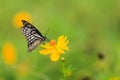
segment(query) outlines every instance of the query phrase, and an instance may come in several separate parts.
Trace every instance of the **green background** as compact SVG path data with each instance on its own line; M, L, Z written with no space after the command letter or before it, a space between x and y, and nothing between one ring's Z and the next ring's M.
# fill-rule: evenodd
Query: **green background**
M13 18L18 12L23 11L29 12L32 16L32 24L38 28L42 33L44 35L49 27L49 29L50 29L47 34L48 39L57 39L60 35L64 35L68 37L69 42L68 47L69 45L70 50L65 52L67 54L63 55L66 59L65 63L66 67L70 65L75 69L73 71L72 69L72 74L66 79L71 80L110 80L111 77L120 76L120 1L118 0L3 0L5 1L0 1L0 52L1 50L0 57L2 53L2 48L6 41L13 43L17 51L17 63L12 66L7 66L4 62L1 56L0 61L0 76L1 80L62 80L62 74L60 71L60 60L56 62L54 62L50 61L49 56L46 56L39 54L39 50L43 49L40 46L30 53L31 54L27 53L27 43L20 29L16 29L12 23L13 19ZM16 70L16 69L21 62L25 62L28 70L25 76L20 76Z

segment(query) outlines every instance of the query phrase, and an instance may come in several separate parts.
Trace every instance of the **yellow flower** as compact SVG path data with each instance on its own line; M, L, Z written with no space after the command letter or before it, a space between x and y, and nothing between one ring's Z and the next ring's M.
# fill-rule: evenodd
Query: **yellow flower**
M9 65L15 64L17 58L16 55L16 51L15 47L10 43L8 42L4 44L2 51L2 57L4 62Z
M21 20L25 20L29 22L31 22L31 16L28 12L22 11L23 12L19 12L14 16L13 21L13 25L19 28L21 28L23 25L21 21Z
M68 46L67 45L69 42L69 40L67 40L67 37L63 35L59 37L56 43L56 40L52 40L48 43L44 45L40 45L44 48L46 49L38 51L42 54L46 55L50 55L50 59L53 61L57 61L60 57L61 54L64 54L64 50L69 50Z
M120 78L116 76L112 77L108 80L120 80Z

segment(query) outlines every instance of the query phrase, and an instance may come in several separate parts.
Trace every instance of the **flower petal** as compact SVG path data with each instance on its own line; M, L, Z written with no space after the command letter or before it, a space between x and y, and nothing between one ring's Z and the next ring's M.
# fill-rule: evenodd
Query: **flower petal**
M58 38L57 46L62 49L66 50L70 50L69 49L67 45L69 42L69 40L66 41L67 37L63 35Z
M69 49L67 45L69 42L69 40L67 40L62 47L62 49L67 50L68 52Z
M64 52L64 50L58 47L57 46L57 51L61 54L65 53Z
M44 45L41 44L40 46L44 48L50 48L51 47L49 43L48 43Z
M50 59L53 61L57 61L60 57L59 53L53 53L50 55Z
M51 52L50 51L45 49L46 50L40 50L39 53L42 54L47 55Z
M57 46L62 46L60 45L64 44L65 41L67 37L66 37L63 35L59 37L57 42Z
M39 54L42 54L49 55L47 54L54 52L55 52L55 48L53 46L49 46L49 47L43 50L38 51L41 53Z

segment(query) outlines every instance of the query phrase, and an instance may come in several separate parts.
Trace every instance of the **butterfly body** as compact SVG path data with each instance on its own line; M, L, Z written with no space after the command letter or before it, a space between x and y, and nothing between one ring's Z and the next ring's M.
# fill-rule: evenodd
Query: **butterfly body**
M31 24L28 22L24 20L22 20L23 26L21 29L23 33L27 40L28 44L28 52L30 52L36 48L39 44L43 43L46 39L46 37L41 34L37 29L38 28L36 28Z

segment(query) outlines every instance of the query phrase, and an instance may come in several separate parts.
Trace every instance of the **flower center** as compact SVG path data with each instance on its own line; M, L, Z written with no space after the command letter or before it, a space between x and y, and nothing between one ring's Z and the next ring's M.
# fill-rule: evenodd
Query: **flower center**
M56 45L56 41L55 40L51 40L50 43L51 46L55 46Z

